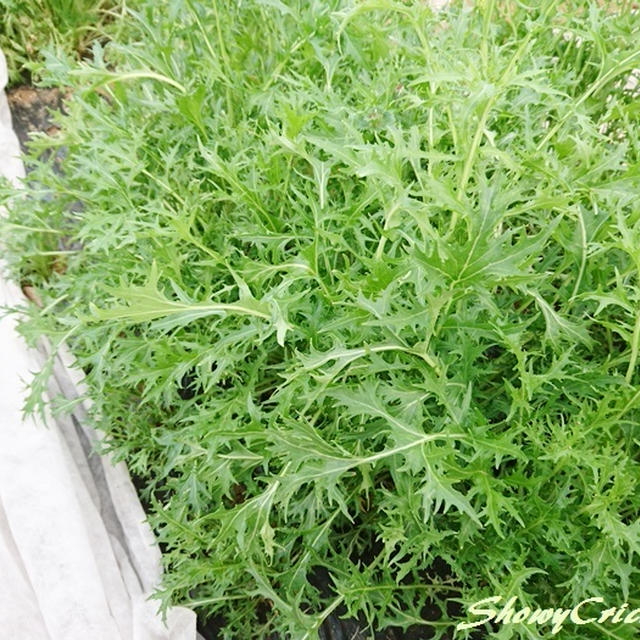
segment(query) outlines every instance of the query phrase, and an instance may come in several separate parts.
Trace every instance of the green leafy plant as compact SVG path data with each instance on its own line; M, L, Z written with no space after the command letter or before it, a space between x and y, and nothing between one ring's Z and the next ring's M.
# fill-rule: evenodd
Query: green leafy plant
M106 446L139 477L149 516L163 548L166 573L160 598L196 607L202 618L221 616L225 638L314 638L329 613L356 617L365 634L393 626L444 639L464 616L461 606L498 593L534 608L570 606L592 595L638 607L639 467L640 218L636 68L640 65L638 17L625 6L547 2L535 6L491 1L433 12L426 3L388 0L260 0L242 3L145 2L133 17L131 40L94 48L93 63L48 62L50 79L75 88L59 138L34 140L27 197L10 194L7 254L15 277L37 288L44 309L27 311L23 333L68 340L87 377L96 425L106 433ZM633 638L634 625L576 627L567 622L561 638ZM550 630L521 624L493 629L495 637L541 638ZM67 148L61 176L39 152L52 144Z
M91 42L104 33L104 26L126 13L126 5L125 1L102 0L98 1L92 0L0 0L0 47L7 57L10 80L16 82L24 78L26 71L38 71L42 64L43 51L47 48L54 48L69 55L81 55L88 50Z

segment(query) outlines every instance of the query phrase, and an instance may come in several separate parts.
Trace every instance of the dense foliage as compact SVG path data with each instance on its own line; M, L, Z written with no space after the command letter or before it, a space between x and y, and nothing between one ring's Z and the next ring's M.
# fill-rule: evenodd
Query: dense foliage
M13 196L8 254L15 276L36 287L44 306L27 312L22 331L68 341L87 377L96 425L106 433L108 447L136 473L164 554L167 575L160 596L225 620L225 638L316 638L319 625L331 610L359 617L364 628L424 626L424 637L447 637L463 605L493 595L514 595L533 608L571 606L590 595L638 608L640 412L640 228L638 106L633 69L640 66L638 14L586 2L521 4L490 1L435 13L418 0L265 0L218 2L148 0L134 15L131 41L95 49L92 64L49 60L50 79L75 89L58 139L34 142L29 199ZM632 638L636 626L567 625L558 638ZM39 151L52 143L65 148L64 175L55 175ZM541 638L548 627L497 627L495 637ZM331 590L316 587L320 575L330 576Z

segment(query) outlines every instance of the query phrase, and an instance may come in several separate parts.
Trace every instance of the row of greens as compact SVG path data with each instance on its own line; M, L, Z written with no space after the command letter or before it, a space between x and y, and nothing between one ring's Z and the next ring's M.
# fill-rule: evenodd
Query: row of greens
M602 9L596 2L479 2L474 10L459 3L437 14L420 0L262 0L227 2L141 0L129 19L127 38L94 48L92 63L48 58L48 81L74 89L59 138L33 141L27 198L9 193L8 254L14 277L37 288L44 307L25 311L22 333L68 342L87 376L95 423L106 435L107 449L130 465L164 552L163 604L183 603L223 622L223 638L313 638L330 612L357 617L367 633L395 626L447 639L467 604L492 595L517 596L523 607L569 607L590 596L638 607L640 412L640 231L638 101L633 71L640 66L640 23L625 3ZM567 622L561 638L633 638L634 625L574 627ZM520 624L493 628L495 638L539 638L550 630ZM51 171L51 156L40 153L54 143L65 151L62 176ZM35 383L32 406L36 408L47 371ZM318 576L328 576L329 588L318 587Z

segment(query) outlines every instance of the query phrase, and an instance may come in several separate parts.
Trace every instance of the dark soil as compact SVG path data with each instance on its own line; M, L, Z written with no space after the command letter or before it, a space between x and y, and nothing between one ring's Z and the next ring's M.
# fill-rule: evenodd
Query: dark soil
M7 96L12 115L13 127L18 137L22 150L26 152L26 146L31 133L42 132L51 135L55 135L59 129L53 124L50 111L64 111L64 100L68 97L68 93L56 88L38 88L30 86L18 86L8 90Z

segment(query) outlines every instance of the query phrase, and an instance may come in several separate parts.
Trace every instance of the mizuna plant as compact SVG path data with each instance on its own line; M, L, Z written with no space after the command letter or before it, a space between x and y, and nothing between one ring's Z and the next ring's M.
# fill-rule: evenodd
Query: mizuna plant
M137 475L152 525L162 544L166 569L161 602L184 603L221 622L224 638L315 638L330 613L358 618L364 638L389 627L406 629L412 638L448 638L469 603L498 594L534 608L570 607L589 596L640 608L637 587L640 547L640 372L640 218L637 71L640 66L640 23L630 7L582 2L485 2L433 12L426 2L381 0L255 0L251 2L147 1L131 16L130 39L95 50L92 64L49 60L49 80L74 88L59 138L34 140L27 197L7 196L11 206L6 249L15 277L36 288L44 307L27 310L22 331L69 342L87 378L95 423L106 435L106 446ZM558 638L633 638L636 626L595 623L580 627L568 621ZM497 638L540 638L549 627L512 624L485 628ZM53 144L66 151L61 176L40 152ZM479 637L477 630L460 631L455 637Z

